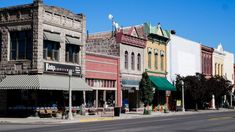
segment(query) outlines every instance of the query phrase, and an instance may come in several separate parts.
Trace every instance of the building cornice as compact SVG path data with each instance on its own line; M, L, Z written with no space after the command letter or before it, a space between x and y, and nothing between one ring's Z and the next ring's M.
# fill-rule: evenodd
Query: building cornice
M119 32L117 32L116 35L116 41L117 43L121 43L129 45L138 47L143 48L147 47L146 46L146 44L147 40L142 38L135 37L130 35L125 34L121 31Z

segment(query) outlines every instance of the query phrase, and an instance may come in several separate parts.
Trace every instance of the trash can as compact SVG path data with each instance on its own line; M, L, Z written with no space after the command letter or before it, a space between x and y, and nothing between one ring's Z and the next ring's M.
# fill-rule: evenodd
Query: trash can
M114 116L120 116L120 107L115 107L114 110Z

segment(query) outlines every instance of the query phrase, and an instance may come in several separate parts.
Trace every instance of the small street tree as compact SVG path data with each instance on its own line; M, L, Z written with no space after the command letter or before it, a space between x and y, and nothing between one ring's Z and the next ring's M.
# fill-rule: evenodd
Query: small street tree
M149 112L149 105L153 104L152 103L153 97L153 90L151 84L151 82L147 73L145 71L142 75L142 78L139 84L140 96L141 101L144 103L145 111L144 109L144 114L149 114L150 110ZM146 108L147 106L147 110L146 112Z

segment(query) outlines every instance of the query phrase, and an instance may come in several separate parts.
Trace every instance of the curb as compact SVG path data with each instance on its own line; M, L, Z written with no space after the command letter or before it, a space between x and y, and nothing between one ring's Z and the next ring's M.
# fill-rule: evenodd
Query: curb
M9 124L55 124L72 123L81 123L92 122L103 121L118 120L135 119L145 118L160 117L178 116L189 115L201 114L212 113L229 112L235 111L235 110L209 110L207 111L192 111L180 112L162 113L157 113L150 115L145 116L143 115L135 115L131 116L125 115L117 117L102 117L80 118L80 119L78 118L74 120L58 120L42 121L32 120L22 122L21 120L1 120L1 117L0 120L0 125Z

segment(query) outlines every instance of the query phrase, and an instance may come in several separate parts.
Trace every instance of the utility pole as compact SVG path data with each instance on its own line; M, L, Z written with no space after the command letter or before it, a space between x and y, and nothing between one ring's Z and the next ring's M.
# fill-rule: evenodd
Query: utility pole
M184 82L182 80L182 111L185 112L185 108L184 97Z

